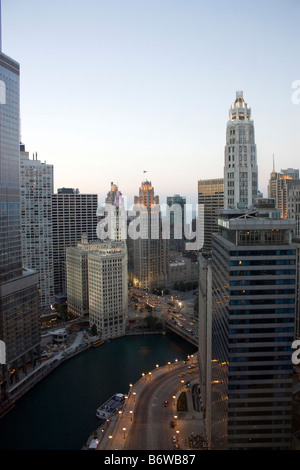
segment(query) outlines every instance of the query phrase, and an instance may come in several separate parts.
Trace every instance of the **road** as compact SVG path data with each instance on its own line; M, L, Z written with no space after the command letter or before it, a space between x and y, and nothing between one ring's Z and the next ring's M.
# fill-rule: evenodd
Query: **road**
M173 420L176 413L173 396L179 391L182 385L181 380L188 377L181 378L177 376L182 372L187 372L187 365L178 365L163 376L158 377L148 382L147 386L143 389L135 406L133 423L125 445L123 450L171 450L175 448L172 442L172 436L177 433L170 426L170 421ZM166 399L170 404L166 407L162 406Z

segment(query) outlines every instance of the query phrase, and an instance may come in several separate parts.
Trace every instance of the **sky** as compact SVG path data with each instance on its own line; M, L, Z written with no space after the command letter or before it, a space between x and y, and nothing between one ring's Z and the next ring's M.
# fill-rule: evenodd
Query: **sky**
M225 136L229 110L238 89L243 91L245 100L251 108L254 122L259 174L259 188L266 197L268 180L273 167L273 154L276 170L300 167L300 0L226 0L80 0L2 0L2 51L21 64L21 139L30 155L37 152L38 159L54 165L54 191L61 187L78 188L81 193L97 193L102 203L113 181L131 204L144 177L150 180L162 204L168 196L179 194L186 197L188 203L197 204L197 180L223 177Z

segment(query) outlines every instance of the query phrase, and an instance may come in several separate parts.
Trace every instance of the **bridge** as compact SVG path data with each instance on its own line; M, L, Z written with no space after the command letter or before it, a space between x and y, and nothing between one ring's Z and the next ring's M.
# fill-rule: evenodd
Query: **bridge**
M170 320L166 314L162 314L162 318L166 327L167 328L174 332L198 348L198 336L190 334L190 333L181 328L177 325L171 320Z

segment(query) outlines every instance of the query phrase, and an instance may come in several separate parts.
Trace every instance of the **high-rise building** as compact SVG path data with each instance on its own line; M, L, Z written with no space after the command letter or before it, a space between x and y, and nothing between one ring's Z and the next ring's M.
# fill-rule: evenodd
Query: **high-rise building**
M296 250L291 237L294 221L280 218L280 212L275 208L274 200L260 200L254 210L222 210L218 221L222 232L213 235L212 254L212 346L211 393L211 426L212 448L288 450L291 445L292 402L293 367L291 356L291 347L294 337L296 260Z
M127 265L127 250L125 241L110 241L102 243L99 250L88 252L88 259L89 322L91 328L95 327L99 336L103 339L118 337L125 334L126 321L126 317L128 309L128 288Z
M212 233L220 231L216 221L216 216L217 218L216 210L224 208L224 178L214 178L216 179L200 180L198 182L198 204L202 204L204 207L204 237L203 250L201 251L207 252L211 252L212 238Z
M280 209L282 218L293 218L298 221L296 229L296 234L300 234L299 230L300 207L299 203L300 187L299 170L291 169L283 170L279 173L275 172L274 167L268 183L268 197L274 198L277 208Z
M154 195L154 189L150 181L143 181L139 189L139 196L135 196L134 203L134 207L137 214L137 224L139 227L139 232L134 232L133 249L133 285L146 290L150 290L157 287L162 287L166 285L168 268L167 268L169 240L162 237L162 228L161 213L159 203L159 197Z
M295 340L296 340L300 339L300 236L296 236L298 237L293 238L293 243L295 244L296 248L296 297L295 318L295 331L294 336Z
M186 227L185 228L186 220L186 198L177 194L167 197L167 222L170 223L170 229L169 250L172 251L183 252L185 248L185 236L184 238Z
M88 253L92 251L98 251L102 246L104 242L89 242L85 234L83 234L81 241L74 247L67 247L66 250L67 297L68 301L68 310L75 315L81 316L88 315L89 311L89 291L88 286L89 282L88 269Z
M224 208L251 207L254 203L257 197L258 189L258 171L254 127L254 123L251 117L251 110L248 105L244 100L242 91L236 91L236 99L229 111L229 119L227 123L226 134L225 159L224 172Z
M53 262L52 208L53 180L53 165L48 164L37 159L37 154L33 154L33 158L29 159L29 153L25 149L25 145L21 143L20 150L20 174L21 196L21 230L22 246L23 266L34 269L38 272L40 305L42 309L50 307L54 300Z
M38 281L36 272L22 268L21 222L20 211L20 177L19 173L20 157L19 139L20 133L20 92L19 87L20 67L17 62L2 53L1 46L1 29L0 32L0 247L0 340L4 342L6 351L5 358L1 358L0 373L0 405L4 405L9 397L9 388L11 384L19 382L20 373L34 367L39 356L40 332L40 323L38 307L38 294L37 285Z
M83 234L86 234L89 241L97 241L97 212L98 198L97 194L80 194L79 189L67 188L59 188L56 194L52 194L52 210L53 232L53 255L54 277L54 295L66 294L66 247L75 246L80 241Z

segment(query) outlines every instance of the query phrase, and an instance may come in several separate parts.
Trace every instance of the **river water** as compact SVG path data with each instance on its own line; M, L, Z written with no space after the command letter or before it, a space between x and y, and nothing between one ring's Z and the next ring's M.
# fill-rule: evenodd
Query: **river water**
M88 350L63 363L17 402L14 408L0 420L0 450L80 450L89 435L100 423L95 416L96 409L112 395L117 392L128 393L130 383L134 383L140 379L142 374L154 369L157 363L161 366L170 361L186 359L188 354L192 354L197 350L194 346L172 333L161 335L129 336L113 340L102 345Z

